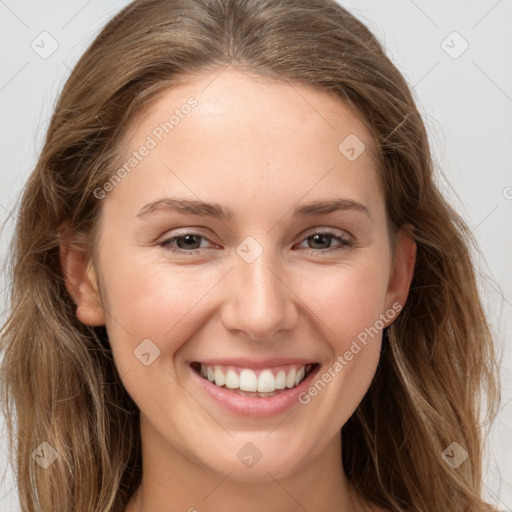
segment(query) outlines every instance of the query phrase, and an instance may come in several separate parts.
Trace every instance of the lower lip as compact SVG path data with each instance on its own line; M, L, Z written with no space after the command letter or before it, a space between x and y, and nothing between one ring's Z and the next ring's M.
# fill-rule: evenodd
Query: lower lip
M299 404L298 396L308 388L314 376L319 369L319 365L314 368L300 384L293 388L283 390L279 394L268 397L254 397L241 395L222 387L217 386L199 375L194 369L189 366L190 370L195 378L212 399L223 408L234 414L251 417L269 417L278 415Z

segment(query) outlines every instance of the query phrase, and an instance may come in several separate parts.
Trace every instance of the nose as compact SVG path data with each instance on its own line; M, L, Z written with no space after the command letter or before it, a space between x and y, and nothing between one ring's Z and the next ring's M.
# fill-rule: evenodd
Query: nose
M298 299L293 290L286 273L273 255L271 250L266 249L258 258L251 262L247 262L243 258L236 256L233 270L227 275L226 290L226 296L221 315L224 326L229 330L235 332L241 332L250 339L266 341L273 339L282 331L292 330L296 324L298 319L297 303Z

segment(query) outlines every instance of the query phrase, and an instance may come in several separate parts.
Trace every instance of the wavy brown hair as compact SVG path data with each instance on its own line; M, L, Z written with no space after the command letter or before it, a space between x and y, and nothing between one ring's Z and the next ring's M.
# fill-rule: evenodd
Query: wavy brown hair
M175 83L197 73L233 68L246 73L311 86L337 94L369 128L377 150L391 236L406 225L417 245L417 262L408 300L398 319L385 332L380 362L374 380L355 413L342 428L343 466L351 483L364 499L396 512L492 511L481 497L484 426L495 416L499 397L495 349L477 289L472 252L474 241L466 224L436 189L427 132L405 79L387 57L381 44L361 22L332 0L136 0L116 15L102 30L75 66L59 97L37 165L30 176L21 199L11 258L12 284L8 316L1 333L2 365L1 369L2 401L19 495L23 511L122 512L141 479L142 467L138 409L124 388L115 367L104 327L89 327L77 321L74 302L66 290L58 255L65 225L70 226L74 236L94 254L96 229L101 203L92 192L113 174L125 132L135 115ZM46 471L34 463L30 454L45 440L60 456ZM468 452L468 459L455 470L440 455L454 441Z

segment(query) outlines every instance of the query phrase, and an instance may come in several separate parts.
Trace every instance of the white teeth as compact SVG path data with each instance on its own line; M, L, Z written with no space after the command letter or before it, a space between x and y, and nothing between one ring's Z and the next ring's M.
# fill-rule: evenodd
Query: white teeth
M226 384L227 376L225 376L221 369L219 367L215 367L214 371L215 383L216 385L220 387Z
M271 370L266 369L261 372L258 378L257 389L258 392L272 392L276 389L274 376Z
M233 368L229 368L224 372L222 366L208 366L201 363L200 370L200 375L221 388L224 386L230 389L234 390L238 389L242 392L256 393L273 393L277 390L282 390L286 388L292 388L296 386L303 380L312 367L310 364L300 367L297 371L294 366L286 372L285 370L279 370L275 377L272 369L265 369L260 372L258 377L252 369L243 369L239 372Z
M240 380L241 380L238 375L234 370L230 369L229 369L226 374L225 381L226 387L230 388L231 389L235 389L239 388L240 384ZM221 373L223 372L220 370L217 367L216 372L218 371ZM219 385L217 382L216 380L216 384Z
M286 386L286 373L282 370L280 371L279 371L275 378L275 388L278 389L284 389Z
M297 370L293 369L287 374L286 381L286 386L287 388L291 388L295 386L295 381L296 371Z
M295 386L297 386L303 379L305 375L305 368L303 367L298 371L297 371L295 379Z
M253 392L257 391L258 386L256 374L252 370L248 369L243 369L240 373L240 381L239 379L240 386L240 390Z

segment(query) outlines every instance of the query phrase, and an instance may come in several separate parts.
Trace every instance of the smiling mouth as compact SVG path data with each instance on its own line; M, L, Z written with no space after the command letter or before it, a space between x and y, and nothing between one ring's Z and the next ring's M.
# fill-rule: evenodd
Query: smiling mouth
M318 363L305 364L292 364L269 368L255 370L248 368L242 368L230 366L208 365L195 361L190 364L193 370L204 379L219 387L244 396L259 397L271 397L298 386L318 365Z

